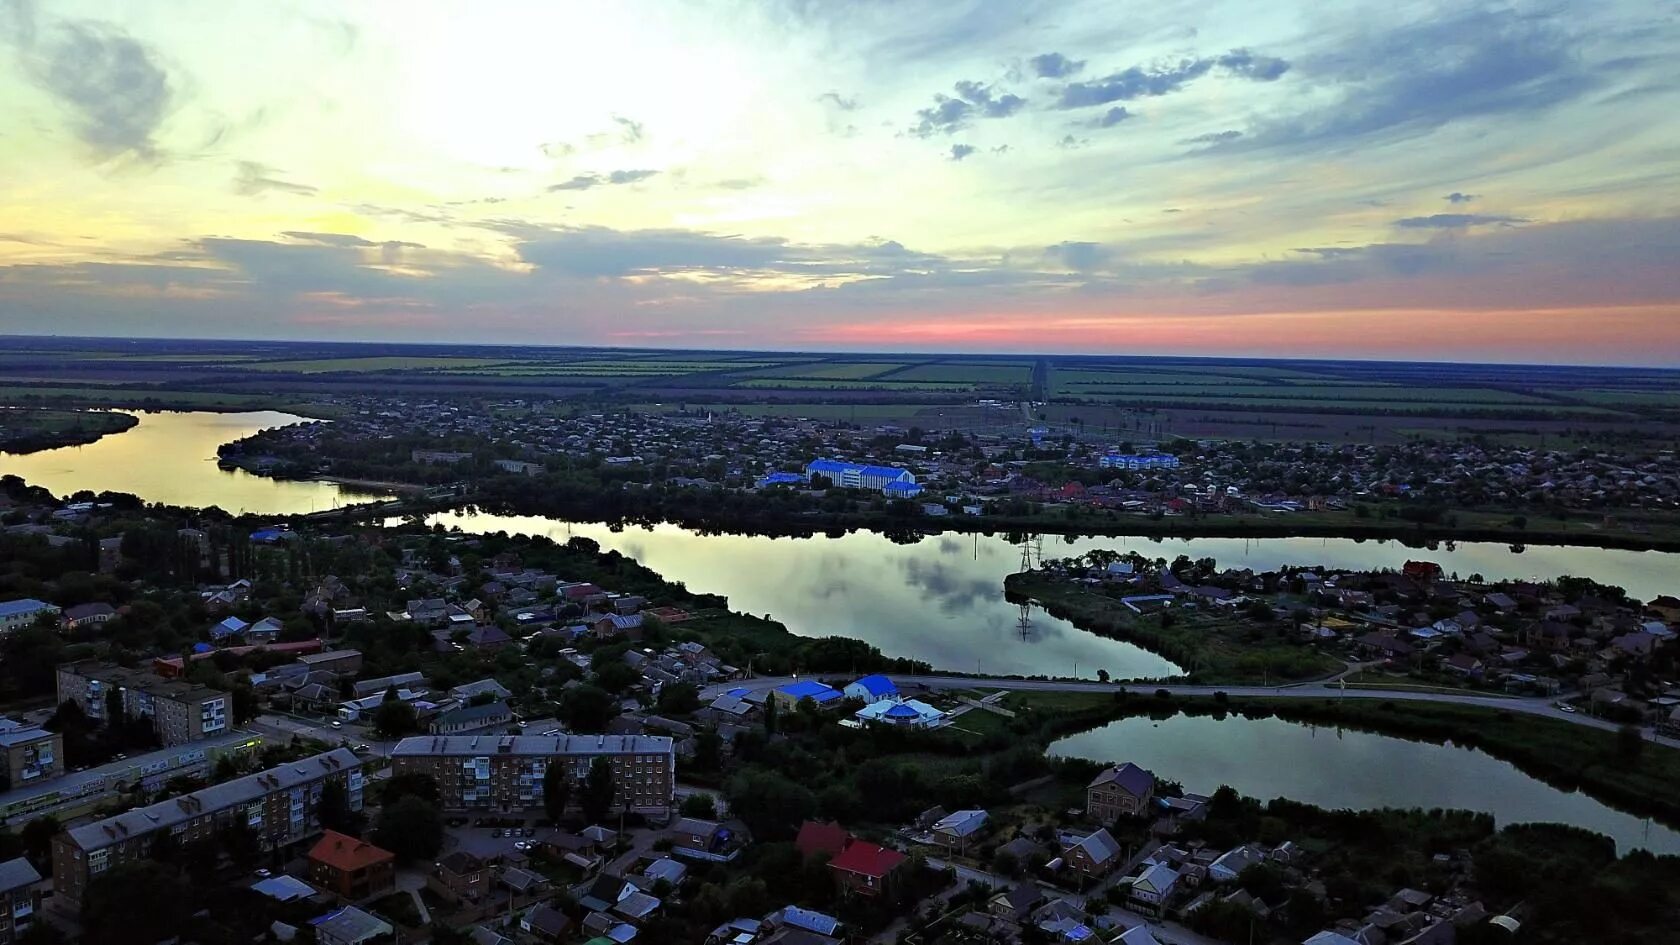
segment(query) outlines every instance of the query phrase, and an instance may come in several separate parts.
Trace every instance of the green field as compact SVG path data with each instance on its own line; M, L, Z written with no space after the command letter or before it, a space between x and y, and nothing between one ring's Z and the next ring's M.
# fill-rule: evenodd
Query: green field
M756 378L732 384L736 388L805 390L863 390L906 391L917 390L951 392L963 392L973 390L974 384L954 382L904 382L893 379L883 380L816 380Z
M237 365L242 370L312 374L325 373L403 371L425 371L498 366L508 364L508 359L463 358L459 357L364 357L289 361L267 361Z
M1123 384L1083 387L1071 393L1097 395L1130 395L1142 398L1176 399L1180 397L1255 398L1275 400L1318 400L1327 398L1361 401L1485 404L1548 404L1543 398L1496 389L1474 388L1409 388L1398 386L1351 386L1307 384L1275 385L1210 385L1203 387L1187 384Z
M1031 383L1032 367L1026 364L1010 366L961 363L918 365L893 374L890 379L894 381L947 382L968 382L976 384L1025 385Z
M1631 391L1609 390L1577 390L1562 392L1570 396L1594 404L1680 408L1680 391Z
M782 365L776 367L745 372L748 376L762 378L804 379L813 380L857 380L875 377L885 372L907 366L907 362L869 362L841 361Z

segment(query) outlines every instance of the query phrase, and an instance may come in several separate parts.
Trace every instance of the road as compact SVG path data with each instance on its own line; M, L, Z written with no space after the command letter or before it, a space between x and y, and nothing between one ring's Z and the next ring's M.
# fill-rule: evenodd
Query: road
M1349 688L1321 682L1276 686L1213 686L1197 685L1080 681L1074 680L1018 679L982 676L888 675L902 689L1005 689L1021 692L1081 692L1112 693L1124 688L1143 694L1164 690L1176 696L1210 696L1221 691L1232 697L1374 699L1399 702L1421 702L1466 705L1538 716L1607 731L1616 731L1620 724L1576 712L1565 712L1547 698L1494 696L1468 693ZM766 677L711 686L701 695L706 701L736 687L757 690L773 688L795 681L796 677ZM1680 749L1680 739L1660 735L1648 727L1641 730L1647 741Z
M353 723L347 723L335 728L330 721L308 719L296 716L270 712L259 715L249 726L261 733L284 741L295 735L320 741L330 745L367 745L371 754L387 758L396 741L375 740L370 729Z

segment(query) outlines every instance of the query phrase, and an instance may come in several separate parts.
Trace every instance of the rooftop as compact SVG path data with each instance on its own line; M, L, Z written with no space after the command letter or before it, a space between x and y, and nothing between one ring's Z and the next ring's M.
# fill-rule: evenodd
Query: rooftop
M669 736L619 735L496 736L492 735L463 735L459 736L416 736L403 739L391 752L392 757L418 757L438 755L473 756L500 754L525 755L567 755L670 754L674 751L673 739Z

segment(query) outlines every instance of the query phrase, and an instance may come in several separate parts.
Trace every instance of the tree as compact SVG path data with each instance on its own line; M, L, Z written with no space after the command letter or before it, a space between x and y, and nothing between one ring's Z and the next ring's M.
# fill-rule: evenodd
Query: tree
M53 839L63 828L57 818L49 814L38 817L25 824L20 833L20 840L25 855L39 868L50 873L51 863L51 847Z
M89 945L128 945L140 942L150 943L179 935L186 925L193 908L192 887L172 869L145 859L123 864L93 878L87 886L82 913L83 941Z
M573 731L581 733L599 733L618 715L618 704L612 695L598 686L590 684L581 684L564 693L560 705L560 715Z
M812 816L816 809L816 798L809 789L774 770L753 767L747 769L730 781L727 794L730 810L744 822L755 838L766 840L791 838L802 822ZM875 797L864 790L865 797Z
M715 729L705 729L696 736L692 766L697 770L707 772L716 771L722 764L723 738Z
M562 763L557 759L552 759L544 771L542 785L543 801L545 813L550 821L559 822L563 817L570 801L571 781Z
M439 803L441 795L436 781L431 775L420 773L409 772L390 775L385 781L381 798L384 805L388 806L405 796L413 796L436 807Z
M374 725L376 733L383 737L392 738L410 734L418 729L418 720L416 712L412 705L401 700L389 699L380 704L374 711Z
M773 693L765 702L763 718L764 730L767 735L775 735L778 728L778 701Z
M337 780L328 780L323 785L318 805L318 818L323 828L359 838L364 827L364 819L361 813L351 809L348 799L348 793L344 784Z
M232 864L242 872L251 869L255 864L261 852L260 841L255 831L245 823L233 822L218 831L217 838L222 850L226 852Z
M680 815L686 817L691 817L704 820L714 820L717 816L717 810L715 798L711 794L703 793L695 793L685 797L680 806Z
M435 856L442 847L444 832L443 820L438 808L418 797L410 795L401 798L396 803L383 805L373 831L373 842L404 860L426 860Z
M691 683L673 683L665 686L661 689L657 705L660 715L684 715L697 711L700 707L699 690Z
M591 823L600 823L611 809L616 791L615 779L611 763L605 756L596 756L592 762L582 788L580 802L585 818Z

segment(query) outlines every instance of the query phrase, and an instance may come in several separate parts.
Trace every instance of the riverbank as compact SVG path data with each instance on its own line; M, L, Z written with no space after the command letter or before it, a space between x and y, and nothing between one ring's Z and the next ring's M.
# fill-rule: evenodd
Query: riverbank
M24 407L0 408L0 451L20 455L64 447L87 445L107 436L124 432L139 424L139 419L131 414L106 410L80 410Z
M1481 750L1556 788L1581 791L1603 803L1638 816L1651 817L1671 827L1680 827L1680 800L1672 787L1680 781L1680 750L1645 740L1636 749L1621 734L1522 713L1484 707L1399 699L1279 698L1259 696L1160 696L1141 691L1112 693L1032 693L1019 696L1021 704L1045 715L1054 734L1067 735L1120 719L1137 716L1237 714L1250 719L1274 717L1290 721L1355 729L1420 741L1452 744Z
M1012 601L1030 601L1083 631L1140 645L1188 669L1188 681L1205 684L1257 684L1324 679L1344 670L1346 663L1304 645L1285 642L1267 634L1256 640L1240 625L1241 615L1208 613L1139 615L1131 611L1117 599L1070 582L1051 579L1036 573L1017 573L1005 578L1005 592Z

